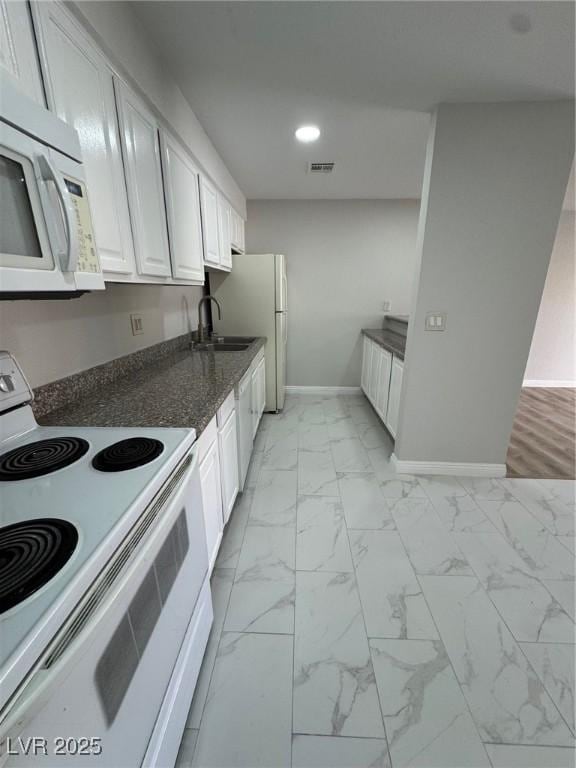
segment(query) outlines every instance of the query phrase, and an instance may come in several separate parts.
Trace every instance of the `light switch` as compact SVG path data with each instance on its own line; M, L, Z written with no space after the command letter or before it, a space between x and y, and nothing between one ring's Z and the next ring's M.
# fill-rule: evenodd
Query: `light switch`
M445 330L446 324L446 313L440 312L428 312L425 317L425 330L430 331L441 331Z

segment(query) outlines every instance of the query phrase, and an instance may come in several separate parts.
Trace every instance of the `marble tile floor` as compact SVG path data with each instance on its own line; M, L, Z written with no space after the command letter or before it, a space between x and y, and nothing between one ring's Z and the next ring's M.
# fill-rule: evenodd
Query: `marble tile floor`
M391 441L366 399L356 396L289 396L282 415L264 415L258 434L245 492L238 500L226 530L212 580L215 619L178 757L177 768L483 768L575 768L574 663L574 552L575 482L397 476L390 461Z

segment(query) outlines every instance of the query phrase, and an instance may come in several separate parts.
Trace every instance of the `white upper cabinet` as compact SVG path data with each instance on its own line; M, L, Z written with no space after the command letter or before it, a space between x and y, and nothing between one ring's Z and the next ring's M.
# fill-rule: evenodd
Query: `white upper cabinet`
M219 241L220 267L227 269L231 269L232 265L231 244L231 222L232 211L231 207L227 200L222 195L218 194L218 211Z
M0 0L0 65L13 79L17 88L38 103L45 107L44 95L28 3L21 0L17 2L13 0Z
M200 182L200 189L204 254L204 263L206 267L230 272L232 266L231 245L232 210L228 202L205 177L201 175Z
M231 209L231 244L235 251L243 253L245 249L244 234L244 221L240 215L233 209Z
M204 251L204 261L206 265L220 267L220 240L218 220L218 195L216 190L204 176L201 176L200 185L202 224Z
M141 99L116 76L114 80L119 115L122 149L124 159L130 216L132 223L137 267L139 274L156 277L171 277L171 270L159 144L159 128L157 120Z
M174 278L204 283L203 251L200 206L199 173L183 146L165 131L161 131L161 141L162 157L172 270Z
M134 270L134 255L125 185L118 137L112 73L106 61L76 23L61 6L53 3L35 3L34 8L49 106L60 118L74 127L78 132L87 180L96 241L102 267L105 272L132 274Z

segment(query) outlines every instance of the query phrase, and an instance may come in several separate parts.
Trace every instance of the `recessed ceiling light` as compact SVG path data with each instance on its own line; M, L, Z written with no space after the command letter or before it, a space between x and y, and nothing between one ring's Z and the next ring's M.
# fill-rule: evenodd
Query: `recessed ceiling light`
M298 128L295 133L295 136L297 140L304 143L308 143L316 141L320 135L320 130L317 126L313 125L306 125Z

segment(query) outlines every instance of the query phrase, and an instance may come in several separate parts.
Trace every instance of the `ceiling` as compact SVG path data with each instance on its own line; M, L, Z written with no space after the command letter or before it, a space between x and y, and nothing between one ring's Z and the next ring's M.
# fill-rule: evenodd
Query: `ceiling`
M574 5L570 2L170 2L130 2L225 162L248 198L418 198L420 194L430 110L439 102L521 100L571 98L574 94ZM312 146L296 143L293 133L300 124L316 123L322 130L321 138ZM307 173L307 161L336 162L332 175L312 176Z

